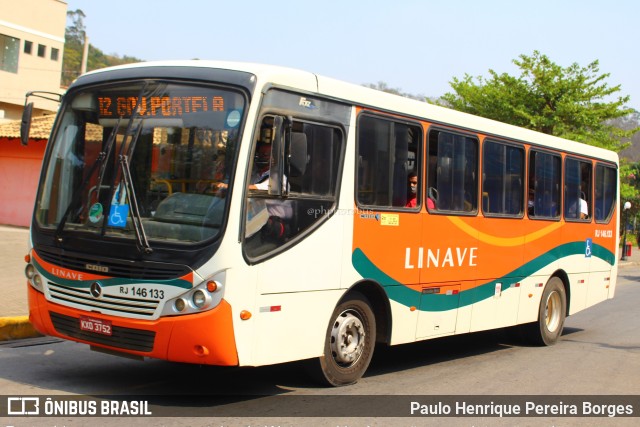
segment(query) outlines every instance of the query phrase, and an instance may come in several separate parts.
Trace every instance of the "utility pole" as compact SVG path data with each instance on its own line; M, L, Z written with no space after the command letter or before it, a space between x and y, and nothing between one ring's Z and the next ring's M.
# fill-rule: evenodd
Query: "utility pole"
M89 46L89 40L88 35L87 37L85 33L84 42L84 46L82 59L81 68L81 75L86 73L87 71L88 54Z

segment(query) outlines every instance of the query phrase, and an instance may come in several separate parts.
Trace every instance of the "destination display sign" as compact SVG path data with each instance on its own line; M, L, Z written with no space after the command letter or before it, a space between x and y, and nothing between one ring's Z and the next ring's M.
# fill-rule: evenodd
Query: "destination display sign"
M206 95L204 96L151 96L147 97L107 95L109 96L98 96L99 110L99 114L100 118L126 118L135 115L140 117L155 118L174 118L193 113L214 112L225 112L225 98L221 96Z

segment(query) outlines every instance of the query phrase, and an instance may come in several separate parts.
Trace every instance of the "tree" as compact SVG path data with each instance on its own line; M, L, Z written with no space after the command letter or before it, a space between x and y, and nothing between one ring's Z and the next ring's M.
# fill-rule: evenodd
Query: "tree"
M83 21L86 16L81 9L76 10L67 12L67 17L71 20L71 24L66 27L65 36L65 46L63 60L61 86L69 86L80 74L86 34L86 30ZM87 67L87 71L91 71L97 69L117 65L136 62L142 61L136 57L125 56L121 57L115 54L111 55L106 55L99 49L90 44L88 50Z
M634 134L630 142L630 145L619 153L621 158L631 162L640 162L640 132ZM629 130L640 127L640 112L634 111L632 114L618 119L613 120L611 124L623 129Z
M629 140L640 128L624 129L615 125L615 120L632 114L633 110L624 106L629 102L630 96L612 97L620 91L620 85L610 87L605 81L611 74L600 74L599 65L597 59L584 68L575 63L565 68L554 63L546 56L535 50L532 56L522 55L512 62L520 68L521 75L516 77L489 70L490 78L476 77L477 85L467 73L462 79L454 78L450 84L456 93L446 93L436 103L458 110L565 138L613 150L618 152L627 146Z
M80 72L86 31L82 20L86 17L82 10L78 9L76 11L67 11L67 18L73 22L67 26L65 32L65 44L63 57L61 85L68 86L73 80L79 76Z

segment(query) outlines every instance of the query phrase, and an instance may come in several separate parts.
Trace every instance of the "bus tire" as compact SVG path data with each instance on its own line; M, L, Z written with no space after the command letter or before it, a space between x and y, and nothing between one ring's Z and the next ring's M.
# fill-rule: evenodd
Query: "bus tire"
M323 354L317 361L316 377L323 382L333 386L342 386L355 383L362 377L368 367L372 357L375 345L376 330L375 317L368 301L362 294L354 292L336 307L333 313L326 333Z
M527 336L533 344L544 346L549 346L555 344L561 335L566 317L566 292L562 281L559 277L553 276L547 283L544 289L540 303L539 310L538 321L528 325Z

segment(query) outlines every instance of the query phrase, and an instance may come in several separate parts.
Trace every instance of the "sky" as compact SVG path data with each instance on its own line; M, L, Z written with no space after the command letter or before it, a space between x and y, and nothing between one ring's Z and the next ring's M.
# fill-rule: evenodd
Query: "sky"
M536 50L564 68L576 63L583 68L598 59L600 74L609 73L608 86L621 86L618 96L631 96L628 106L640 111L640 58L638 51L640 36L640 3L636 0L419 0L224 0L162 0L146 1L124 0L67 0L69 11L82 10L85 15L84 23L90 43L105 53L136 57L144 60L207 59L265 63L296 68L357 84L376 84L381 81L408 94L438 97L451 91L450 82L465 75L489 77L489 70L519 76L521 72L512 62L521 55L531 56Z

